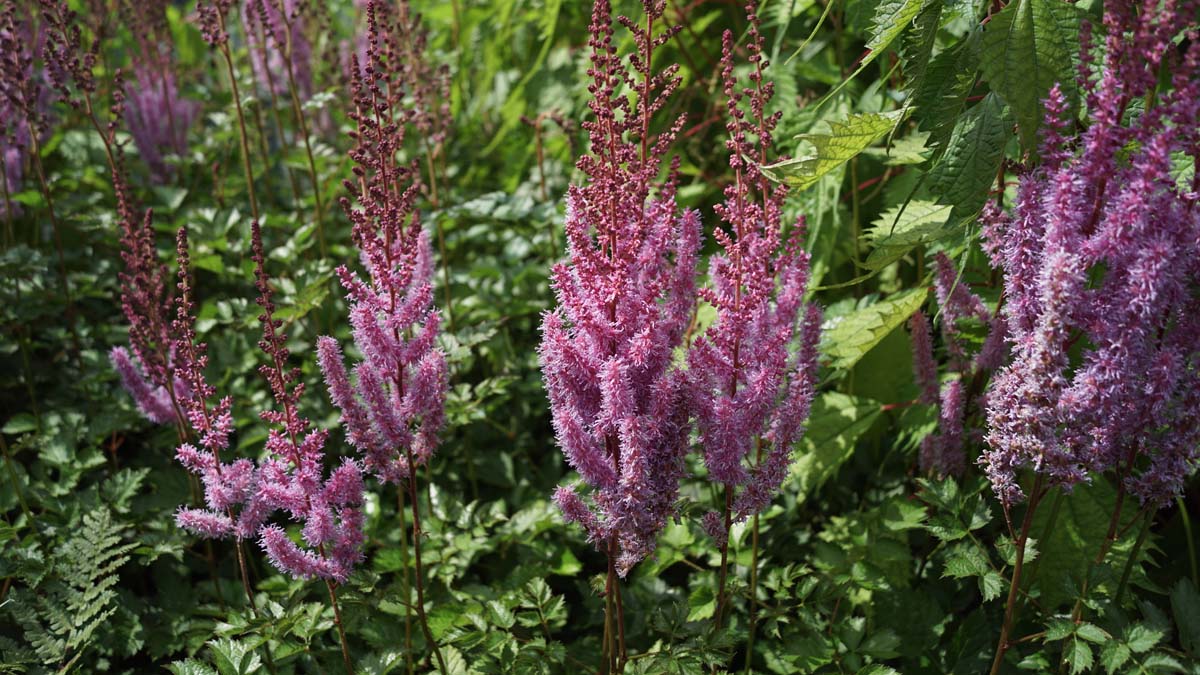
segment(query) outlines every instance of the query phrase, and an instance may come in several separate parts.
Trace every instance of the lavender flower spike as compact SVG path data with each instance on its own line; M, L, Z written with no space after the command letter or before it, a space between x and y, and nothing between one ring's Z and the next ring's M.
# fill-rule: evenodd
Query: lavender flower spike
M591 542L606 552L621 577L653 550L657 535L673 513L687 447L688 423L682 375L672 366L672 352L680 343L694 304L694 275L700 232L698 215L676 207L673 177L655 191L655 183L682 119L655 139L644 135L651 119L678 85L677 66L653 73L649 59L636 59L632 73L615 52L610 3L600 0L594 3L590 32L593 119L585 123L592 151L576 164L588 180L568 189L566 223L568 260L553 267L552 282L559 306L544 316L539 354L557 439L568 461L590 488L586 495L564 486L554 496L567 519L583 526ZM654 35L650 27L662 17L662 3L643 1L648 20L645 28L622 16L619 21L633 32L638 54L646 54L667 41L675 31ZM638 98L631 104L623 91L624 83L636 83Z
M368 7L370 29L366 63L356 68L352 78L357 110L350 115L358 125L352 157L359 183L346 182L358 201L357 208L346 198L341 203L352 223L352 234L367 274L363 277L343 266L336 270L346 291L354 343L365 358L354 367L354 383L345 367L340 347L334 337L321 337L318 342L319 361L332 402L341 410L348 441L362 454L364 467L383 481L399 484L417 467L430 461L444 420L447 372L444 354L434 345L440 329L440 316L433 304L432 255L428 234L422 228L415 205L421 182L415 165L397 163L404 145L408 110L391 103L379 87L397 65L388 62L380 44L377 6L373 1Z
M980 462L1005 505L1024 498L1016 472L1030 467L1047 485L1069 487L1106 471L1115 474L1118 487L1157 507L1171 501L1195 469L1200 436L1200 276L1200 176L1182 182L1172 172L1173 159L1200 163L1200 43L1194 23L1195 6L1143 12L1134 2L1105 3L1106 53L1097 73L1084 72L1079 85L1085 93L1088 121L1076 138L1066 140L1067 102L1057 86L1050 92L1042 166L1023 175L1012 213L991 213L984 232L994 264L1003 271L1008 302L1005 311L1013 348L1013 361L996 376L988 396L988 447ZM1172 74L1171 90L1149 98L1161 72ZM1132 117L1124 115L1133 101L1153 100L1155 105ZM1186 37L1177 48L1174 37L1182 32Z
M275 426L269 432L265 447L269 455L260 468L255 498L272 510L282 510L301 525L302 543L297 543L278 525L266 525L259 529L259 543L277 568L297 578L319 578L343 584L363 556L361 549L364 542L362 513L363 485L360 467L352 460L346 460L324 479L324 445L329 432L310 428L310 422L299 413L298 404L306 387L298 379L300 369L285 367L290 352L285 345L286 337L280 330L283 321L274 317L273 291L266 271L261 229L256 221L252 221L253 254L264 338L258 344L271 361L258 369L268 381L277 409L260 412L261 419Z
M729 229L716 229L714 236L725 251L709 261L710 284L700 295L717 309L717 320L692 346L687 356L689 397L698 424L699 438L710 480L726 489L724 521L718 543L723 544L731 524L763 511L785 478L793 449L815 394L820 310L804 300L809 278L809 256L803 248L804 219L797 220L786 240L783 233L782 210L786 187L772 187L758 167L767 163L774 129L782 113L766 114L775 86L763 77L766 61L753 2L746 7L750 23L747 45L753 67L749 86L740 87L734 74L734 35L726 30L723 39L722 73L726 98L729 162L736 180L725 189L726 200L715 209ZM715 512L704 519L711 533L717 520Z

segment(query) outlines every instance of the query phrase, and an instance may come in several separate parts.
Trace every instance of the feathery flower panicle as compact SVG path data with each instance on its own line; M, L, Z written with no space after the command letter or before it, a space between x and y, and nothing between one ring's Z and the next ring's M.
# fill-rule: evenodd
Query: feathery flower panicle
M655 139L648 133L650 121L680 83L675 64L655 73L651 64L652 53L675 34L675 28L655 35L654 25L663 15L664 3L644 0L645 28L624 16L616 19L633 33L636 51L627 64L617 55L608 0L595 1L591 25L590 108L595 118L584 123L592 150L576 164L588 180L568 188L566 222L568 260L553 266L552 280L559 307L544 316L539 351L544 383L549 397L556 437L569 463L591 488L586 497L573 488L559 487L554 497L568 520L582 525L591 541L609 554L621 576L653 551L656 537L674 511L687 448L688 423L682 376L672 365L672 352L680 343L694 305L694 274L700 234L699 215L675 206L674 163L666 184L656 186L667 153L682 123L682 117Z
M199 114L200 103L181 98L176 77L171 37L167 27L163 7L150 2L130 4L126 21L134 31L140 50L133 65L134 79L138 85L126 93L125 120L140 155L152 171L153 180L160 183L168 181L172 172L163 159L164 154L184 155L187 150L187 132Z
M804 301L809 278L809 255L803 250L804 219L797 220L785 241L781 211L787 188L771 186L758 167L766 163L780 113L768 114L766 109L774 93L774 84L762 76L767 64L753 2L745 6L750 23L747 42L751 67L749 86L740 87L734 72L734 36L727 30L723 37L722 74L726 99L729 163L736 179L725 190L725 201L715 209L728 228L716 228L713 234L725 252L710 259L710 286L700 290L701 297L716 308L717 320L688 350L689 399L698 423L699 437L710 481L725 486L731 510L723 524L715 512L705 519L710 534L714 523L722 529L717 543L723 543L731 520L739 522L763 510L784 480L794 444L800 434L815 392L820 309Z
M1005 313L1013 347L1013 361L995 377L988 398L988 449L980 460L1001 500L1007 504L1024 498L1016 472L1031 467L1051 485L1069 487L1102 472L1114 471L1120 488L1155 506L1169 502L1195 467L1200 436L1200 271L1200 176L1184 184L1172 174L1172 161L1200 162L1200 136L1194 123L1200 115L1200 41L1195 24L1196 3L1169 4L1160 11L1139 11L1131 1L1105 5L1104 57L1098 67L1089 53L1079 82L1086 95L1088 125L1084 131L1072 135L1065 97L1057 86L1049 93L1042 165L1023 176L1012 213L990 212L985 221L985 235L994 264L1004 272L1007 298ZM1172 74L1172 86L1139 115L1127 116L1130 104L1154 90L1160 69ZM1173 40L1182 33L1185 38L1178 48Z
M205 508L181 508L176 514L177 526L196 535L207 538L224 538L232 536L239 540L254 536L268 515L265 504L256 497L258 475L257 468L251 460L243 458L229 463L223 462L221 454L229 450L233 425L231 397L226 396L211 404L217 392L204 375L208 360L206 344L198 340L195 331L195 302L186 229L181 228L177 235L178 280L174 319L171 323L173 361L176 379L184 384L179 401L188 425L195 434L196 443L184 442L177 448L176 457L189 472L197 475L204 485Z
M440 316L433 304L431 247L414 204L421 184L415 163L398 162L412 113L383 94L397 65L386 56L379 37L386 28L373 2L369 5L367 61L352 76L356 110L350 114L357 126L351 153L357 182L345 182L358 205L343 197L341 203L353 225L352 234L367 274L365 278L342 265L337 271L346 292L354 342L364 357L354 368L354 384L345 368L340 347L334 337L321 337L318 342L319 361L333 403L341 410L349 443L362 453L364 467L382 481L398 484L433 455L444 420L447 374L444 354L434 345L440 328Z
M57 93L61 101L76 109L82 109L96 92L96 84L93 71L97 62L101 43L99 39L94 40L85 48L83 35L77 21L78 14L70 9L66 0L37 0L41 10L41 16L47 35L42 54L50 84Z
M939 386L938 367L934 356L927 318L919 310L910 320L914 372L921 391L919 400L922 404L939 406L938 431L923 438L919 457L919 465L922 472L940 476L961 475L966 466L965 445L966 430L964 426L970 396L966 388L985 372L994 370L1006 357L1006 329L1003 321L992 315L983 301L968 288L949 257L943 251L934 255L934 284L939 306L942 340L949 357L948 368L955 378ZM959 320L971 318L989 327L989 334L975 355L970 354L971 346L963 337Z
M324 478L324 447L328 431L310 428L310 421L301 416L298 405L305 388L298 368L287 368L286 335L280 331L283 321L274 317L273 293L265 266L266 262L259 223L252 221L252 246L263 336L258 345L271 361L258 368L269 384L277 408L259 413L262 419L272 425L266 443L267 457L259 467L255 500L269 511L282 510L301 525L303 545L297 544L279 525L269 524L259 528L260 545L277 568L298 578L319 578L344 584L361 558L363 516L360 509L363 499L363 483L360 468L354 460L346 460Z
M181 227L175 239L175 254L179 262L178 294L175 298L175 317L172 323L172 347L176 380L184 384L179 401L188 425L196 435L197 443L182 442L174 456L189 471L197 476L204 485L205 508L180 508L175 514L175 524L199 537L218 539L232 536L239 540L254 536L267 516L264 505L256 496L258 472L252 460L242 459L227 463L222 461L221 454L229 449L229 437L233 432L233 401L227 396L209 405L217 390L204 377L204 370L209 363L208 346L196 338L196 312L186 229Z
M0 216L13 217L21 214L21 207L11 201L11 196L20 191L26 162L30 152L34 133L41 139L48 134L48 116L51 97L44 81L43 73L35 70L35 56L41 53L46 40L45 22L35 22L35 15L26 8L18 9L17 3L10 0L0 5L0 167L3 171L3 189L10 198L0 203Z
M285 74L290 65L295 76L299 99L304 102L313 96L312 67L312 48L305 31L305 20L302 0L247 0L242 6L242 20L253 71L261 89L279 95L288 94L289 79ZM290 64L286 62L290 54Z
M120 227L121 257L125 267L118 275L122 311L129 326L129 349L115 346L110 353L110 358L124 385L145 417L156 424L183 423L181 403L190 393L189 383L176 372L176 337L173 333L172 302L167 270L155 247L152 209L140 213L128 184L120 153L114 159L118 162L111 174L117 201L117 214Z

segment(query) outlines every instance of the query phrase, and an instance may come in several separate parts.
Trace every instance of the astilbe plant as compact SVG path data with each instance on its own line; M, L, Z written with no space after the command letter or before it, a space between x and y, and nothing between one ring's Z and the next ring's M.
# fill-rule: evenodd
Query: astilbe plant
M985 237L994 264L1004 272L1007 321L1012 343L1012 362L997 374L988 395L988 446L980 460L1006 512L1021 499L1028 502L1017 540L1018 556L993 672L997 671L1007 648L1024 549L1034 509L1052 487L1067 489L1107 473L1116 482L1116 503L1095 563L1102 563L1115 540L1127 495L1140 499L1146 519L1180 492L1185 478L1195 470L1200 432L1200 223L1200 174L1183 183L1172 173L1173 162L1200 163L1200 41L1195 21L1199 7L1195 2L1168 3L1151 11L1127 1L1105 4L1103 59L1094 65L1089 31L1085 32L1080 87L1086 94L1086 128L1073 134L1067 99L1057 86L1049 94L1041 165L1022 175L1015 205L1008 214L993 208L987 215ZM1023 468L1035 473L1029 492L1017 482ZM1160 71L1170 74L1171 87L1164 92L1158 85ZM1140 114L1130 114L1134 101L1146 103ZM1079 621L1082 602L1072 615Z
M704 526L722 552L714 624L721 625L728 601L725 595L730 527L762 512L782 483L815 393L820 309L804 301L809 279L809 257L803 248L804 220L798 220L785 240L782 210L786 187L772 187L758 167L767 163L774 129L782 113L767 113L775 86L763 76L767 63L754 2L745 6L749 21L747 45L750 85L741 87L736 76L734 36L729 30L723 34L722 76L726 101L729 161L735 180L724 189L725 201L715 209L726 226L714 228L714 235L724 252L709 259L709 284L699 294L716 309L716 321L688 350L688 391L709 480L723 488L724 505L702 517Z
M310 124L304 110L304 104L313 94L312 71L312 49L304 30L303 3L298 0L248 0L243 7L243 26L249 47L251 67L262 88L268 92L273 103L277 94L287 94L292 110L297 135L301 138L306 154L315 208L314 221L317 231L320 251L324 256L326 245L323 219L324 203L310 136ZM285 77L277 81L272 74L281 69Z
M199 102L181 98L176 76L171 35L165 23L165 6L151 2L130 4L126 22L133 30L141 50L133 64L133 79L136 85L126 92L125 120L140 156L150 169L152 177L157 183L165 183L173 176L173 170L165 163L164 154L184 155L187 150L187 134L200 112Z
M938 407L938 430L922 439L919 457L919 468L924 473L941 477L962 475L967 466L966 441L974 439L977 444L980 434L979 429L967 430L967 418L971 412L982 409L979 393L988 375L1000 365L1007 353L1006 326L1002 315L992 313L981 299L967 287L950 258L942 251L934 255L934 286L939 308L942 342L948 356L947 367L950 377L944 384L939 384L939 366L936 360L927 317L919 310L909 319L914 377L920 391L918 402ZM987 328L988 334L979 348L975 350L963 332L962 321L973 321Z
M672 364L672 352L681 342L695 299L695 266L700 234L698 214L676 206L673 175L655 189L666 155L683 119L652 139L650 121L678 85L675 65L656 73L651 65L654 50L674 36L674 29L656 35L654 25L663 15L664 2L643 2L645 28L624 16L617 19L633 33L636 49L627 66L615 50L610 3L600 0L594 3L591 26L590 108L595 118L584 123L592 150L576 164L587 180L568 189L566 223L568 260L554 266L551 276L558 307L544 316L539 354L556 437L568 461L590 489L582 495L576 486L560 486L554 497L567 520L582 525L590 541L608 556L605 659L612 670L623 668L625 652L621 602L617 579L654 550L656 537L675 510L689 430L683 376Z
M254 183L248 131L231 48L229 42L230 37L226 21L228 16L234 5L233 0L198 0L196 7L196 19L203 39L221 55L233 100L238 121L239 138L243 172L252 218L259 220L259 207Z
M400 163L406 133L413 120L413 110L386 96L397 75L394 53L383 50L380 37L386 25L380 22L375 1L368 4L368 45L365 64L353 68L354 108L349 117L357 124L351 156L356 180L345 182L355 201L344 197L341 203L352 224L352 235L367 275L359 275L343 265L336 270L346 291L354 344L364 357L355 366L353 384L345 366L340 346L334 337L324 336L318 340L318 357L332 402L340 410L348 441L361 453L364 467L383 482L406 487L412 515L416 597L415 607L425 638L444 673L447 668L429 627L425 611L421 548L422 535L417 470L431 460L443 424L447 381L445 355L434 345L440 329L440 316L433 304L431 249L415 206L421 184L416 162ZM411 654L411 641L406 638L406 651ZM403 519L403 492L399 512ZM406 559L405 590L408 594Z
M21 208L12 198L21 189L26 160L30 153L32 141L31 130L41 126L36 132L44 135L47 98L39 78L34 73L33 54L37 53L44 38L44 31L33 31L34 17L27 12L18 13L16 2L6 2L0 8L0 172L0 189L3 195L2 209L6 224L6 240L13 240L12 220L21 214ZM22 49L31 44L32 49Z
M143 415L155 424L183 424L181 403L190 393L188 381L177 376L175 352L177 347L171 314L172 304L168 273L156 249L152 209L139 213L123 169L123 162L118 156L118 169L111 174L117 201L117 217L120 228L121 257L125 268L118 274L122 312L129 327L129 350L119 345L111 350L110 359L124 386Z

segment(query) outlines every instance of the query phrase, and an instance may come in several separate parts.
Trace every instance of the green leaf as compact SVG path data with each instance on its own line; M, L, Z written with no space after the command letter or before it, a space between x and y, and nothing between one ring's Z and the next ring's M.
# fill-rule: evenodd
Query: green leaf
M1172 610L1177 627L1181 644L1185 650L1194 656L1200 656L1200 594L1190 578L1184 577L1178 581L1172 589L1170 595Z
M880 664L872 664L859 670L857 675L899 675L898 671L890 667Z
M799 445L801 454L790 466L790 476L797 488L797 500L803 502L817 490L852 456L856 441L869 429L881 412L881 405L875 401L851 396L837 392L826 392L817 397L813 403L806 431Z
M972 217L980 210L996 177L1004 155L1004 147L1009 134L1009 125L1004 106L994 94L988 94L983 100L959 117L947 142L946 150L929 175L931 183L928 190L940 200L954 207L950 217L952 222Z
M1128 627L1125 632L1125 641L1133 652L1137 654L1144 653L1154 648L1165 636L1164 631L1152 627L1144 623L1137 623Z
M865 268L878 270L900 259L915 247L934 241L945 235L950 230L945 226L953 207L926 200L912 200L905 204L899 204L887 210L875 222L865 236L874 246L864 263Z
M245 643L227 638L222 638L208 642L209 651L220 675L249 675L258 671L261 666L261 658L245 645Z
M858 309L847 315L830 320L824 327L822 339L823 352L830 359L832 368L848 369L881 341L886 335L906 321L925 301L927 289L919 288L898 293L887 299Z
M1081 638L1090 642L1101 644L1112 639L1112 637L1108 632L1093 624L1085 622L1078 625L1075 632Z
M1100 655L1100 661L1106 671L1111 674L1116 671L1130 659L1132 653L1128 646L1121 642L1113 640L1103 645Z
M964 543L949 550L944 566L943 577L964 578L984 575L991 570L987 559L981 551L974 545Z
M12 435L27 433L36 430L37 426L35 417L28 413L18 413L8 420L0 432Z
M1062 640L1075 633L1076 624L1070 619L1061 617L1053 619L1047 625L1043 637L1043 642L1052 642Z
M999 573L993 570L990 570L978 578L979 588L984 601L988 602L999 597L1005 590L1004 580Z
M763 173L772 180L785 183L799 190L803 190L815 184L821 177L850 160L876 141L892 131L901 118L901 113L897 112L852 114L842 121L828 121L829 134L801 134L796 138L811 144L812 150L798 157L762 167Z
M1071 675L1077 675L1089 669L1093 663L1093 655L1090 646L1080 639L1074 638L1067 642L1064 651L1064 660L1070 668Z
M1027 150L1036 149L1038 141L1038 129L1044 116L1042 103L1055 83L1059 83L1070 102L1074 97L1074 46L1078 44L1080 18L1077 11L1071 4L1055 0L1018 0L992 16L984 29L981 47L981 68L992 88L1013 110L1019 127L1022 145Z
M916 17L913 29L904 35L899 50L903 71L906 77L906 86L910 92L919 90L924 81L936 41L936 36L941 23L942 10L945 3L939 2L928 2Z
M859 69L867 65L892 43L917 16L924 4L924 0L882 0L877 6L872 21L871 36L866 45L870 53L863 59Z
M715 614L716 601L715 594L712 588L707 585L700 585L695 588L689 596L687 621L699 621L711 618Z
M216 671L203 662L193 659L186 659L186 660L174 662L167 667L173 675L216 675Z

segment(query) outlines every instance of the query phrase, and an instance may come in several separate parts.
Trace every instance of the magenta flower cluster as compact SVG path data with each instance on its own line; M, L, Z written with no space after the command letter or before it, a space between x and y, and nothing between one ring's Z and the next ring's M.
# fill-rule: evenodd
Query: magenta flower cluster
M753 4L747 7L750 24L747 45L751 65L750 86L740 87L734 72L734 35L726 30L723 40L722 74L726 99L729 163L736 180L725 189L725 201L715 209L728 228L715 228L714 236L725 252L709 259L709 286L701 290L701 297L716 308L716 322L690 346L687 357L688 399L696 422L709 480L724 486L727 494L725 521L715 511L704 516L705 529L724 547L731 519L738 522L763 510L785 479L793 445L801 431L816 390L817 346L822 312L804 300L809 278L809 256L803 248L804 221L801 217L784 240L782 208L787 188L771 186L758 167L766 163L779 113L766 113L775 86L762 76L767 64Z
M222 462L221 453L229 448L233 425L230 399L226 397L210 407L208 401L216 392L204 379L203 370L207 363L204 345L195 338L186 235L182 230L179 237L180 287L175 326L178 369L191 394L183 402L190 427L199 439L199 446L183 442L176 454L181 463L204 482L205 508L180 508L177 525L197 535L212 538L255 536L275 567L298 578L317 578L344 583L361 558L363 481L358 463L346 459L325 478L325 430L314 429L298 408L305 389L297 369L286 367L289 354L281 320L274 317L273 291L266 271L261 232L257 222L252 223L253 256L263 337L259 345L270 361L259 368L270 388L277 408L259 413L271 426L265 446L267 457L258 464L243 458L230 463ZM301 543L297 543L281 526L269 520L279 510L301 525Z
M364 467L382 481L398 484L433 455L443 423L447 380L445 356L435 345L442 321L433 304L432 255L428 234L423 230L415 204L421 182L415 164L400 164L396 159L402 152L411 110L392 104L382 89L396 73L379 45L379 25L375 3L370 3L367 62L354 68L353 85L356 109L351 116L357 124L353 157L357 182L346 181L359 206L344 198L341 203L352 223L352 235L367 273L366 278L342 265L336 271L346 291L354 344L364 357L354 368L353 385L343 362L341 349L334 337L322 336L318 342L318 357L332 402L341 411L348 442L362 453Z
M1177 494L1196 464L1200 432L1200 240L1200 176L1178 180L1173 166L1200 162L1200 37L1189 23L1196 3L1168 3L1155 11L1142 11L1130 2L1105 3L1103 62L1094 65L1087 33L1079 87L1085 94L1087 125L1072 133L1069 101L1057 86L1049 95L1042 165L1024 175L1011 213L989 212L984 235L994 264L1005 273L1006 313L1014 360L995 377L988 399L988 447L980 461L999 497L1008 504L1024 497L1016 472L1029 466L1051 485L1068 487L1110 470L1121 487L1148 503L1161 505ZM1159 72L1171 74L1173 88L1165 94L1156 88ZM1184 49L1174 43L1182 33Z
M589 179L568 189L566 224L568 260L553 267L552 281L559 307L544 316L539 354L556 434L567 460L591 489L584 495L575 487L560 487L554 497L567 519L582 525L591 541L608 554L622 576L653 550L656 537L674 511L688 445L688 420L684 377L672 363L673 350L680 345L695 301L694 275L700 232L699 215L676 206L673 178L656 190L654 186L681 121L655 139L645 135L650 120L678 85L675 66L655 74L647 57L634 59L629 67L616 53L609 2L599 0L594 5L591 27L590 107L595 118L585 123L592 151L576 165ZM648 20L645 28L622 16L617 19L634 34L638 54L650 54L674 33L653 34L653 24L662 17L663 3L643 2ZM628 83L638 94L632 103L622 89Z
M938 406L938 431L923 438L919 456L919 466L922 472L942 476L960 476L966 468L967 460L965 448L968 432L964 427L968 406L974 390L981 386L982 377L999 366L1007 355L1006 328L1002 315L994 315L981 299L970 290L949 257L943 251L934 254L934 285L939 309L942 343L948 356L948 369L952 377L941 386L927 319L922 312L917 311L909 321L913 358L914 378L920 390L919 401L924 404ZM972 345L964 338L961 322L970 319L988 328L988 334L981 347L972 355Z

